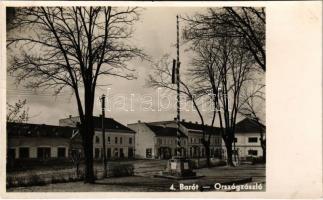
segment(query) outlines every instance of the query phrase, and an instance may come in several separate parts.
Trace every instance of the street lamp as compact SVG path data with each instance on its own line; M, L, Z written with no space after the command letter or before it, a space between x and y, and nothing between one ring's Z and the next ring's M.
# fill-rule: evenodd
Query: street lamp
M105 116L105 95L103 94L100 99L102 108L101 122L102 134L103 152L102 150L103 156L103 177L106 177L107 175L107 162L106 153L106 149L105 130L104 124Z

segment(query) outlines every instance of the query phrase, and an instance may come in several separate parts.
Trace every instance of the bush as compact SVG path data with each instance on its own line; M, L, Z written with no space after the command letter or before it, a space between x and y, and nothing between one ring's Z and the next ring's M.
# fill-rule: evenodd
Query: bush
M20 187L37 186L41 186L46 185L46 181L42 179L41 178L39 175L33 174L27 177L7 177L6 183L6 187L8 188L13 187Z
M134 174L134 166L131 164L120 164L122 165L117 165L109 166L108 169L108 176L112 177L116 177L133 176Z
M208 167L207 164L207 162L205 158L200 158L202 159L191 159L190 162L190 166L194 169L198 169ZM218 159L211 158L210 160L210 164L209 168L210 167L225 166L226 165L226 161Z
M39 186L46 185L46 182L42 179L41 179L39 175L33 174L35 175L31 175L29 179L28 185L26 186Z
M253 166L255 164L263 164L264 162L262 157L254 157L252 161Z
M16 159L10 162L7 162L7 172L22 171L26 171L32 169L44 168L48 167L53 168L54 165L55 167L55 169L59 169L63 168L72 167L73 165L72 161L70 159L66 158L52 158L44 160L40 160L36 158L29 158L27 159Z
M212 166L218 167L219 166L226 166L227 165L226 161L222 160L221 160L219 161L218 161L214 163L212 163Z

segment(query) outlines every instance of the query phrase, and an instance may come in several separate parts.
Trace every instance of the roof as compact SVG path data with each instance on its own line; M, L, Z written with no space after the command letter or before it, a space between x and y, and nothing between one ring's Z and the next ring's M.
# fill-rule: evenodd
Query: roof
M261 123L249 118L245 118L236 124L235 129L236 133L258 133L262 130L264 133L266 130L266 126L265 126Z
M190 132L193 132L197 134L202 134L203 129L203 125L196 122L196 123L181 121L180 124L184 127L188 129L189 129ZM169 124L176 124L176 122L175 120L172 120L168 121L161 121L145 123L147 124L157 126L168 126L169 128ZM207 133L216 134L220 135L221 134L221 130L219 127L215 127L207 126L204 125L205 128Z
M104 124L105 130L110 131L123 132L132 133L136 133L133 130L122 124L112 118L104 118ZM98 116L93 116L93 125L95 129L102 129L102 118ZM78 122L80 121L79 117L71 117L69 118L62 119L61 118L60 123L63 121L70 120L75 123L69 124L75 126L77 121Z
M177 135L177 128L169 127L158 126L147 124L146 124L156 135L157 136L161 136L176 137ZM187 137L180 129L179 131L181 135L181 137Z
M131 133L135 133L136 132L126 126L118 122L112 118L104 118L104 125L105 129L112 130L127 132ZM96 130L97 129L102 129L102 118L94 115L93 124Z
M194 130L203 131L203 125L201 124L189 122L180 122L182 125L188 129ZM208 134L210 133L215 134L219 134L221 133L221 129L217 127L205 126L204 124L205 129ZM196 133L198 133L197 131Z
M71 138L72 134L75 129L76 128L59 126L40 124L19 123L10 122L7 122L7 133L8 137L15 136L37 137L56 137L67 138Z

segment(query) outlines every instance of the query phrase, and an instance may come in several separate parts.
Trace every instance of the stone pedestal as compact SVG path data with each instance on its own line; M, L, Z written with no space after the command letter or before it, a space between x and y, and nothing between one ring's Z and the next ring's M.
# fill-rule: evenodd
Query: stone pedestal
M175 156L168 160L166 170L162 172L162 175L165 176L171 176L180 178L183 177L183 178L188 177L195 177L197 173L193 172L191 164L189 160L185 158L176 156Z

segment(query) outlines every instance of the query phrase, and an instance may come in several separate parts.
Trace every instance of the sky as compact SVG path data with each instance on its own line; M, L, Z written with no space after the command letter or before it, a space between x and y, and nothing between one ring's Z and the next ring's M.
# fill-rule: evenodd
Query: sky
M171 109L163 109L168 103L167 97L172 98L171 102L175 103L176 94L165 90L158 90L147 86L147 82L148 74L152 73L152 67L149 61L134 60L129 63L130 67L136 69L137 80L127 80L110 76L99 78L99 84L109 86L101 86L96 89L96 98L94 110L94 115L98 116L101 112L99 99L102 94L107 95L108 110L106 112L106 117L111 117L124 124L135 123L139 120L143 122L166 120L172 120L176 115L176 109L174 105ZM177 8L155 7L153 8L146 8L141 12L140 19L134 26L135 30L132 42L144 51L153 61L158 61L164 54L169 54L171 58L176 58L176 50L175 46L176 40L176 14L183 16L188 15L192 15L198 12L204 12L206 8ZM13 78L7 75L7 99L8 103L13 103L20 99L26 99L29 109L30 123L36 123L58 125L59 119L66 118L70 115L74 116L78 115L77 107L74 96L68 91L54 97L52 91L47 91L40 94L35 94L21 85L17 86ZM185 50L188 47L181 47L180 52L181 70L184 71L189 66L190 56ZM196 112L191 110L189 105L187 105L190 111L182 111L182 118L187 121L200 122L199 118ZM120 102L125 103L125 107L120 106ZM152 109L148 109L150 105L152 99ZM180 20L180 26L182 25Z

